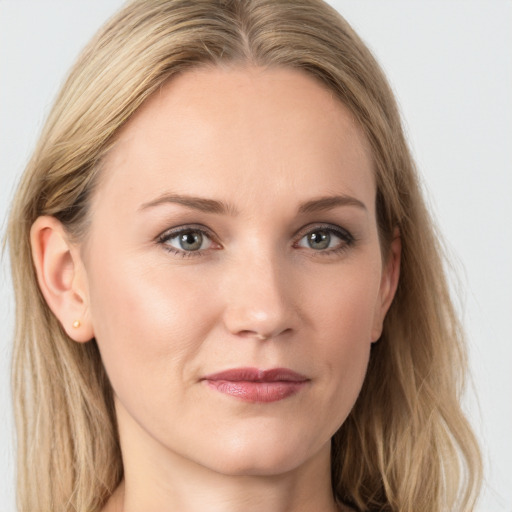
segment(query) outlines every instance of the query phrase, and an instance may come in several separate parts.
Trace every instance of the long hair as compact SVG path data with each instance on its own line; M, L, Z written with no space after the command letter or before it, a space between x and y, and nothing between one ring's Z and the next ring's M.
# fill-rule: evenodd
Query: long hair
M146 99L176 75L194 67L224 63L301 69L326 86L347 106L363 130L371 148L377 189L376 205L380 239L384 254L398 226L402 243L401 277L396 295L386 318L381 339L373 345L366 379L355 406L332 440L332 485L335 498L361 511L439 512L471 509L477 497L481 476L481 460L476 440L459 406L466 364L461 328L448 291L442 250L423 198L394 97L381 70L366 46L337 12L320 0L137 0L128 4L102 28L81 54L59 94L17 191L7 228L16 300L16 324L13 361L13 383L18 445L17 494L19 511L88 512L100 509L124 477L111 389L94 339L87 344L74 343L66 334L40 294L33 265L29 237L30 227L39 215L54 215L77 240L87 235L89 202L105 157L119 132Z

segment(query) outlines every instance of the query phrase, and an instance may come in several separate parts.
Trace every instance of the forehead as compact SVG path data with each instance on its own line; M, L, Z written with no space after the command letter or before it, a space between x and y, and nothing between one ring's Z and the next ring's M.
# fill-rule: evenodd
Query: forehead
M144 104L122 130L115 145L106 158L99 196L112 193L139 203L150 200L169 189L176 193L189 193L192 187L194 195L221 198L234 195L243 202L258 193L268 201L279 198L280 193L294 193L298 202L312 196L332 193L369 194L367 201L374 195L374 181L370 153L364 136L348 110L329 90L308 74L294 69L245 67L234 68L206 67L186 72L168 82Z

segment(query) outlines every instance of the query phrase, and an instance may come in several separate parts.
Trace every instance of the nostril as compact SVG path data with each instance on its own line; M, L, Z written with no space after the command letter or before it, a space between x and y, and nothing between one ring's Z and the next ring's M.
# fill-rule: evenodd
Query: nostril
M239 332L238 331L238 335L242 337L249 338L254 338L260 340L266 340L273 336L260 333L250 330L243 330Z
M277 285L273 285L268 293L264 290L260 293L248 292L247 285L239 286L239 281L234 285L232 280L225 289L230 291L229 297L222 307L222 320L227 331L233 335L238 336L240 340L245 339L259 341L281 337L283 333L288 333L294 331L298 318L296 307L287 295L282 294Z
M266 334L250 330L243 330L238 333L239 336L247 338L252 338L263 341L268 340L287 333L292 330L289 328L287 328L282 331L274 333L270 333Z

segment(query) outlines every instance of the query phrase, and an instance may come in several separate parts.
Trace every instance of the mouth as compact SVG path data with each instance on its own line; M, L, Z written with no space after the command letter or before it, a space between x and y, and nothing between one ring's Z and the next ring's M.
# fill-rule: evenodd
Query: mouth
M277 368L266 370L262 370L255 368L236 368L205 376L202 380L211 388L222 393L247 402L260 402L265 403L278 401L287 398L300 392L310 381L307 377L289 369L283 368Z

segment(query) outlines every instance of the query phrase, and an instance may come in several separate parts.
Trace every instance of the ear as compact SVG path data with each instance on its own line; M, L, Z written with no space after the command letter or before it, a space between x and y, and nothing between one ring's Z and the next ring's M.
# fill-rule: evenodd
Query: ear
M71 244L63 225L55 218L50 216L41 216L32 225L30 234L33 262L36 270L39 287L48 305L59 321L70 338L77 342L86 342L94 337L88 306L88 297L86 273L77 247Z
M374 342L378 340L382 333L384 319L395 295L398 284L400 272L401 248L401 241L399 228L395 228L387 257L384 264L379 293L379 299L374 319L374 323L371 336L371 341Z

